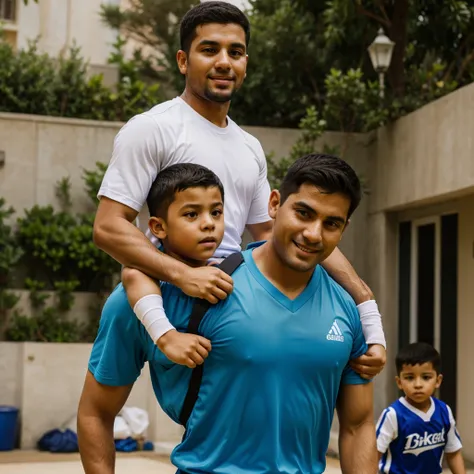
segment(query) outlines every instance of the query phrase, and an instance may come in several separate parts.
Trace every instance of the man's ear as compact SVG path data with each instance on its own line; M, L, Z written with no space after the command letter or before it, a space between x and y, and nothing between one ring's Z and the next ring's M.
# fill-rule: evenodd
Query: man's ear
M188 61L187 54L184 50L179 50L176 55L176 58L179 70L182 75L186 75L187 71Z
M148 224L150 230L154 236L161 240L162 240L166 239L167 235L167 227L165 222L164 219L157 217L150 217Z
M281 196L280 197L280 192L277 190L273 190L270 195L269 199L269 203L268 207L269 215L272 219L275 219L278 210L280 206Z

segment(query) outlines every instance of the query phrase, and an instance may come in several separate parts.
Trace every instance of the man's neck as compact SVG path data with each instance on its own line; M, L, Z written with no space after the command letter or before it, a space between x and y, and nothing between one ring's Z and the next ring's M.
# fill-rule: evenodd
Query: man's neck
M290 299L295 299L304 291L313 274L314 270L303 272L294 271L284 264L279 257L271 241L267 242L254 250L252 254L256 265L263 275L279 290Z
M227 116L230 105L230 101L222 103L215 102L201 98L186 88L182 94L181 97L184 101L198 113L206 119L218 127L225 128L227 125Z

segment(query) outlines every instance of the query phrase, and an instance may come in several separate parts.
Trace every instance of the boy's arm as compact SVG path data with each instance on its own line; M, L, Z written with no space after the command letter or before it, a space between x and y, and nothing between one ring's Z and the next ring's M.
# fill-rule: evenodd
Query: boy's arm
M390 407L382 412L376 425L376 436L377 448L379 455L379 461L387 450L391 442L398 437L398 426L396 414L394 410Z
M218 268L211 266L193 268L159 251L149 240L133 223L138 213L132 208L106 197L102 197L99 204L94 223L94 244L123 265L137 269L159 280L170 282L177 286L190 296L205 299L214 304L223 299L233 290L232 278Z
M447 440L445 448L445 452L447 461L450 469L453 474L465 474L466 472L462 455L462 446L461 439L457 430L455 420L451 408L447 406L449 416L450 424L450 428L447 435Z
M345 289L352 297L357 305L374 299L374 296L371 290L358 275L349 261L337 247L334 250L321 264L331 277Z
M370 383L354 385L346 384L341 385L337 403L337 409L340 426L339 435L339 448L342 474L376 474L378 468L375 429L373 417L373 385Z
M161 289L157 282L138 270L126 267L122 271L122 282L126 291L128 300L135 314L144 326L151 339L167 357L172 362L192 368L202 364L207 357L211 348L211 344L209 340L198 335L181 333L176 330L169 320L164 309Z
M77 429L79 449L84 470L86 474L115 474L115 449L113 433L114 422L116 417L127 400L133 385L115 387L103 385L96 381L92 373L88 370L78 409Z
M446 457L449 468L452 474L466 474L466 471L462 455L462 451L458 450L457 452L451 453L446 453Z

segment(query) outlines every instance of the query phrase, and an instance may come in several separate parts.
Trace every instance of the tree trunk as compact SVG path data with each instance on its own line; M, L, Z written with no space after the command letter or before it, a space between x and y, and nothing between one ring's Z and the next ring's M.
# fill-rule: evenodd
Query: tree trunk
M388 79L396 95L399 96L403 95L405 83L405 75L404 62L407 40L407 29L409 6L409 0L395 0L394 4L393 13L391 21L391 25L388 32L390 39L396 43L394 49L390 67L388 71Z

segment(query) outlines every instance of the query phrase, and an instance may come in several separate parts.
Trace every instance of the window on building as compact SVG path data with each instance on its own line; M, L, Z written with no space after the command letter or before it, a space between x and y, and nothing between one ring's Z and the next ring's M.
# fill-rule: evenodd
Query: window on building
M15 21L16 13L16 0L0 0L0 19L2 20Z

